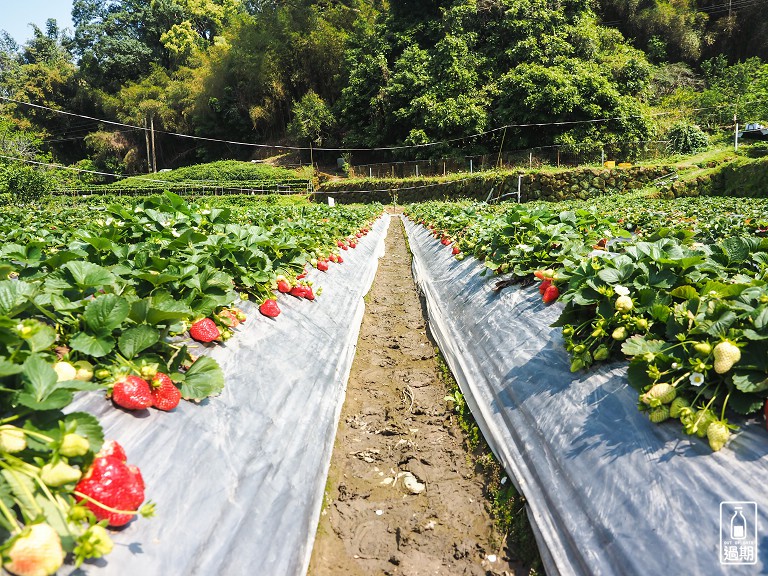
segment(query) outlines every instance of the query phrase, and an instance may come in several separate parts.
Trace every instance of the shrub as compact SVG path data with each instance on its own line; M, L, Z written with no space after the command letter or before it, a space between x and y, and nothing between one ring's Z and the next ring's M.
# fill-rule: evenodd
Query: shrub
M674 125L667 134L669 142L669 148L672 153L687 154L693 154L699 151L706 149L709 144L709 138L701 129L698 125L681 122Z
M9 194L18 202L33 202L42 198L47 195L53 187L53 181L51 176L44 171L28 166L15 164L6 167L3 171L0 171L0 193L5 192Z

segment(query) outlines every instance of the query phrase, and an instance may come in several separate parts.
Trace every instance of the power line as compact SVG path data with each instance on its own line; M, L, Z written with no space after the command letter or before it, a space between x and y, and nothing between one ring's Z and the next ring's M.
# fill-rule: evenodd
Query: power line
M639 114L583 120L531 123L509 124L471 135L427 143L419 144L383 147L359 148L355 147L333 148L270 145L212 138L159 130L155 130L156 133L199 141L224 144L254 147L263 149L305 151L307 150L337 152L356 152L401 150L432 147L475 138L510 128L520 128L558 126L566 126L582 124L591 124L645 117ZM69 112L11 98L0 95L0 99L18 104L51 111L56 113L85 119L135 130L149 131L149 128ZM710 109L731 108L730 104L689 109L689 112L701 111ZM678 111L660 112L646 115L653 117L678 114L679 110ZM758 101L743 103L742 105L752 104Z
M0 158L4 159L17 161L29 164L72 171L72 172L85 173L103 176L109 176L119 178L127 178L127 176L112 173L83 169L59 164L36 161L23 158L4 155L0 153ZM164 180L147 178L143 176L140 178L144 181L166 184L173 184L174 182Z

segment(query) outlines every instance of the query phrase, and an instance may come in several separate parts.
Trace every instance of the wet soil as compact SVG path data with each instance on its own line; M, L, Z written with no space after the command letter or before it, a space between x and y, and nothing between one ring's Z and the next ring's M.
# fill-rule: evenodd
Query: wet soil
M448 392L440 374L433 342L428 338L425 317L410 269L411 260L400 219L394 215L386 240L386 255L382 258L373 287L366 299L366 309L334 448L324 506L309 569L309 576L442 575L501 575L524 574L518 565L511 563L504 548L504 536L496 533L484 492L486 481L466 450L462 433L445 399Z

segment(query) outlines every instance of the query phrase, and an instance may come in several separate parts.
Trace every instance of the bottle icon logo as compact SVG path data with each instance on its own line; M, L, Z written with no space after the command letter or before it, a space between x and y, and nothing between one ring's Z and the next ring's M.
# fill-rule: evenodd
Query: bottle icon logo
M730 528L731 538L735 540L742 540L746 538L747 533L746 524L746 520L742 512L742 507L735 507L735 511L730 521Z
M759 552L757 503L752 501L722 501L720 505L720 565L754 565L758 562Z

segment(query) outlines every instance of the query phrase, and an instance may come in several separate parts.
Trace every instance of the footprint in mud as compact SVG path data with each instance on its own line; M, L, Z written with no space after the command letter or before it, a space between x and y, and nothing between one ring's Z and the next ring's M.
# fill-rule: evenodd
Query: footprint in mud
M389 531L387 523L383 520L379 519L371 519L356 526L352 543L355 554L361 558L368 559L387 559L397 552L397 543L396 536Z

